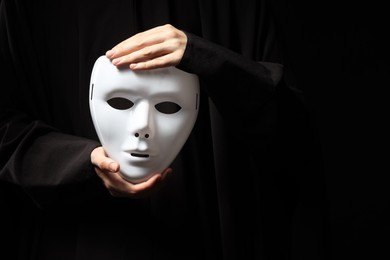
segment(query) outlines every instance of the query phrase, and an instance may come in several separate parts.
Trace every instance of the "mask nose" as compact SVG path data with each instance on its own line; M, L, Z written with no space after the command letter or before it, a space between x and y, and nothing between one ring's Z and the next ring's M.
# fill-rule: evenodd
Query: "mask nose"
M150 133L149 135L148 131L141 132L141 131L139 132L137 132L133 135L136 137L148 139L150 137Z
M153 135L154 129L152 117L153 118L151 111L152 112L149 102L145 100L143 100L136 104L133 110L133 116L129 123L130 134L139 139L149 139L153 137Z

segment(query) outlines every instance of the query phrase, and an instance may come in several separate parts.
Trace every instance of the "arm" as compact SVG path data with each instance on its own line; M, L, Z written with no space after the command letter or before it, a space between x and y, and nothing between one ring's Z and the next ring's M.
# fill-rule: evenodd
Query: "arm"
M31 197L36 204L43 207L50 204L55 201L80 201L90 196L86 191L91 184L97 181L92 169L89 159L89 155L94 148L99 144L95 141L61 133L49 126L38 120L33 120L27 116L17 112L8 112L3 108L0 109L0 136L1 140L0 149L0 180L11 183L19 187Z
M91 195L86 188L99 180L94 173L90 160L90 153L99 143L93 140L64 133L46 123L50 121L50 107L47 100L45 86L36 62L37 56L31 43L27 20L23 18L23 8L16 8L14 1L2 1L0 12L0 67L1 79L0 110L0 181L11 183L25 192L40 206L48 205L55 201L79 201Z
M243 56L228 49L194 35L187 33L188 41L183 57L177 67L188 72L197 74L201 77L203 85L211 99L215 103L216 107L224 118L234 124L247 123L246 121L256 115L266 102L274 97L277 85L281 82L283 71L283 67L281 64L268 62L255 62Z

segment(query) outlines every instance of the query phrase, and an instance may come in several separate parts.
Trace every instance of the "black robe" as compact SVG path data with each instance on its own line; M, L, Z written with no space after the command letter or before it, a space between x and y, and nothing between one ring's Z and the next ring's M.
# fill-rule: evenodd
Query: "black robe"
M296 256L319 260L325 257L326 209L324 202L324 188L316 138L299 91L286 84L285 67L279 50L270 8L266 1L210 1L134 0L103 1L97 0L43 1L2 0L0 27L1 47L0 154L1 203L4 208L2 234L7 240L3 252L12 254L9 259L111 259L291 259ZM95 60L116 44L138 32L168 23L188 33L188 45L178 68L199 75L201 82L201 92L199 116L189 139L172 165L174 172L166 186L152 197L144 199L112 198L105 189L90 164L90 153L99 144L90 116L88 104L89 77Z

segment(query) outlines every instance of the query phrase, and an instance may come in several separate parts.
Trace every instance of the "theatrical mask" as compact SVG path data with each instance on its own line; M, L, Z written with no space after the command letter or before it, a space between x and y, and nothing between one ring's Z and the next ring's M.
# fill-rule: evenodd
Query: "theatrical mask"
M118 69L106 56L101 56L96 61L92 70L89 94L90 111L95 128L100 141L107 155L120 164L120 174L127 180L133 183L138 183L146 180L157 172L161 172L171 164L185 143L192 130L197 118L199 106L199 81L197 76L172 67L138 71L133 71L128 68Z

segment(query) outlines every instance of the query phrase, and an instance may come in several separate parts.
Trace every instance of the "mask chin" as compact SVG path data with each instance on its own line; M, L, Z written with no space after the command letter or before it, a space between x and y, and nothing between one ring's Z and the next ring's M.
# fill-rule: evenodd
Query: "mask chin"
M90 83L89 102L92 120L100 141L108 156L120 164L120 172L124 179L134 183L138 183L147 180L152 175L169 167L180 151L191 132L196 121L199 107L199 81L197 76L172 67L143 71L135 71L128 69L117 69L107 57L101 56L96 61L92 71Z

